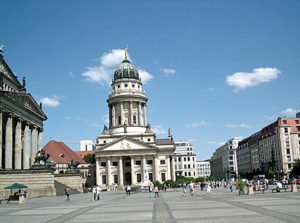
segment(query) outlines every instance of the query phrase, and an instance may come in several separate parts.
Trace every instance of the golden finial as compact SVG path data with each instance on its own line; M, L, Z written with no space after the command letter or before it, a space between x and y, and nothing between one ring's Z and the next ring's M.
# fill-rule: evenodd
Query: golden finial
M128 59L128 44L125 49L125 59Z

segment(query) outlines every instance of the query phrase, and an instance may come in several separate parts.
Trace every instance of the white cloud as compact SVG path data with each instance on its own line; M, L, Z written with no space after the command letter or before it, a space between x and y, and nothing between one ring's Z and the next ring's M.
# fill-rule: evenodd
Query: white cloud
M163 72L165 75L167 77L176 73L176 70L172 68L165 68L164 67Z
M240 124L229 124L223 125L227 128L232 128L230 129L237 128L244 128L248 129L252 128L252 127L246 124L242 124L244 123Z
M254 69L251 73L243 72L237 72L231 75L226 77L226 82L229 86L233 87L235 92L246 89L246 88L256 86L260 84L268 82L277 79L279 74L282 72L276 68L271 68L267 67L265 68L258 68Z
M43 106L48 107L58 107L60 104L59 98L61 98L57 96L53 96L51 97L44 97L39 100L39 102L41 102Z
M167 134L168 132L168 130L163 129L163 126L161 125L154 125L150 128L157 134Z
M202 120L202 121L196 123L186 124L185 125L185 126L187 129L196 128L209 125L209 122L205 121Z
M117 65L121 64L121 63L124 59L125 54L125 50L123 49L113 49L109 52L103 54L100 58L100 64L99 66L91 67L86 67L87 71L82 74L85 78L87 81L104 85L110 85L111 81L113 78L114 71ZM154 77L148 72L142 69L138 69L139 73L143 83L145 83ZM129 56L128 55L128 59L131 60Z
M281 113L286 116L291 117L295 117L297 112L296 109L290 108L288 108L283 111Z
M223 145L226 143L224 142L210 141L208 141L207 144L214 145Z

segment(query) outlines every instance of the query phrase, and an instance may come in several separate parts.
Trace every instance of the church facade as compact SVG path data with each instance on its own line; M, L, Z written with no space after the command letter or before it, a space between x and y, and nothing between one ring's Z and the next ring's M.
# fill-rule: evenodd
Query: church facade
M29 169L33 163L37 151L42 149L42 143L43 123L47 118L42 109L37 103L31 95L32 94L26 92L26 83L24 77L22 85L16 77L3 58L3 51L0 50L0 170L16 170Z
M175 147L173 139L169 131L168 137L164 139L157 139L148 122L147 115L147 97L145 93L142 89L142 82L137 68L129 61L126 48L125 53L125 58L121 64L116 68L112 82L112 91L109 95L107 100L109 112L109 127L104 126L102 134L97 137L95 155L96 153L96 181L98 185L109 190L116 186L133 185L147 185L151 182L158 181L162 183L168 180L175 180L175 168L174 155Z

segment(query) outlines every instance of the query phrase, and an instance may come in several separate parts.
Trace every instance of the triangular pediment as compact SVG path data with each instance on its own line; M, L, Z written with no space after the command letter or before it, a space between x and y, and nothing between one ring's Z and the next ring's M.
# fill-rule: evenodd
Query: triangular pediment
M42 120L46 120L47 118L47 117L41 108L37 103L33 97L32 98L31 94L24 92L5 92L5 95L9 97L9 100L12 100L14 104L15 105L29 111L29 112L33 113L37 116L41 118Z
M11 83L14 85L15 85L16 89L20 89L22 87L20 83L15 75L9 67L1 56L0 54L0 73L3 74L4 78L6 78Z
M111 142L101 148L100 148L96 150L103 151L120 151L137 150L156 149L158 148L156 147L148 144L135 139L133 139L131 138L126 136Z

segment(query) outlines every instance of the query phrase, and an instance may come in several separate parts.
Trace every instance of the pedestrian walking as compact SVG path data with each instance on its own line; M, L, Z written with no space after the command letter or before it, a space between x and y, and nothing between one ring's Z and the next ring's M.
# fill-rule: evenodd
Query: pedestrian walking
M96 186L93 186L92 191L92 198L94 202L96 199Z
M66 197L67 195L66 201L69 201L70 203L70 187L66 185L65 191Z
M97 185L96 190L96 199L99 200L100 200L100 197L101 189L99 185Z
M126 191L127 196L130 196L131 190L131 186L129 185L127 185L125 189Z
M159 198L159 190L157 186L155 186L154 190L155 194L155 198Z
M186 197L186 185L184 183L183 188L183 190L182 197Z

